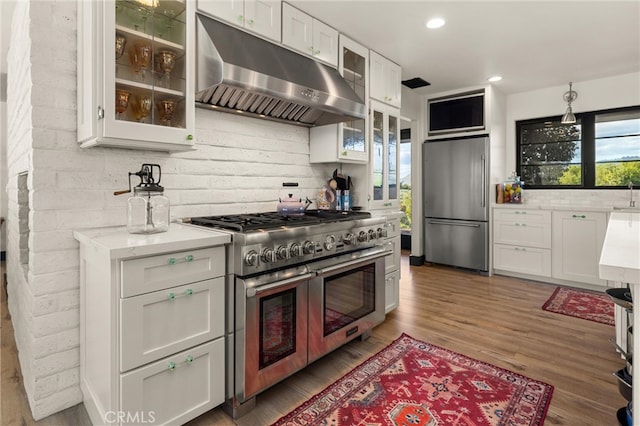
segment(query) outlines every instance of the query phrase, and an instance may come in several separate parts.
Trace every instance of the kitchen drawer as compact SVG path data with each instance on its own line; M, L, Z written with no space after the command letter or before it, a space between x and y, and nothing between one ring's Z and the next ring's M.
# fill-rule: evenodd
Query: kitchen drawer
M131 416L138 415L138 422L144 415L148 424L160 425L171 424L182 424L215 407L224 402L225 366L224 357L225 343L223 337L210 342L163 359L120 376L120 412ZM150 416L154 416L152 422Z
M520 246L544 248L551 248L551 223L516 221L494 221L494 243L503 244L508 244Z
M124 372L176 352L222 336L224 332L225 310L225 291L224 278L220 277L169 289L120 300L120 372Z
M224 246L219 246L202 249L185 251L121 261L121 297L128 297L173 287L189 283L222 276L225 272L225 253Z
M398 236L385 240L384 244L386 248L391 249L393 252L385 257L385 273L387 274L391 272L398 271L400 270L401 254L401 238L398 234Z
M494 221L508 221L528 224L532 223L551 224L551 212L549 211L533 209L494 209L494 215L493 217Z
M494 244L494 269L547 277L551 276L551 250L538 248L510 246L511 245Z

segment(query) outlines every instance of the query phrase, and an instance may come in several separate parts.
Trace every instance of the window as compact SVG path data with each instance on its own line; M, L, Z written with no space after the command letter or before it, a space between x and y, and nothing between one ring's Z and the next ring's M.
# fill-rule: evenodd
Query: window
M635 185L640 185L640 107L630 107L613 110L576 114L577 122L572 125L560 124L560 117L521 121L516 122L517 142L517 172L525 183L527 189L544 188L613 188L626 187L630 181Z

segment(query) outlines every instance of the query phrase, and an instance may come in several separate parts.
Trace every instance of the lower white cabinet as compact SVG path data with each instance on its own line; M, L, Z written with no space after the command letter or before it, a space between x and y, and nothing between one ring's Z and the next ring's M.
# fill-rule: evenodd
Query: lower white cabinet
M599 260L605 236L607 221L607 213L602 211L547 210L532 208L506 206L494 208L493 221L493 266L496 273L515 274L523 274L530 278L538 277L544 280L566 285L593 285L606 286L606 281L599 278Z
M556 278L597 285L606 286L606 280L599 279L599 261L604 241L607 224L606 213L602 212L580 211L553 211L553 242L552 246L553 256L553 262L552 275Z
M120 380L121 395L120 400L121 411L125 413L139 413L138 417L154 418L151 424L182 424L220 404L224 399L224 386L219 385L225 381L224 363L219 362L225 357L224 337L171 356L121 375Z
M216 338L224 334L224 309L211 310L224 298L224 279L221 277L128 298L120 299L120 345L121 349L120 371L122 372L170 354Z
M159 425L184 423L224 402L225 396L225 325L226 299L224 245L231 241L228 235L172 223L168 232L148 235L131 235L121 228L78 231L73 234L80 243L80 381L84 404L93 424L150 424Z
M385 275L385 314L388 313L399 306L399 288L400 270L395 271Z
M500 244L494 244L494 268L496 269L518 273L549 277L551 274L551 250L532 247L513 246Z
M385 257L385 313L388 313L399 306L399 285L401 266L401 248L400 225L400 219L394 215L390 215L385 223L383 228L386 232L384 243L388 248L392 250L391 254Z

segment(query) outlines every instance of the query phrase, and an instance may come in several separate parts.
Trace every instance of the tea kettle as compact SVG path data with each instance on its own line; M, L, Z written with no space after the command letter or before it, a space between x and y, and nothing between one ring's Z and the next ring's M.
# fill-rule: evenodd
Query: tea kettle
M294 198L292 193L289 193L287 198L280 198L277 207L277 211L279 215L286 216L303 216L308 208L313 202L307 198L303 204L302 199L298 198L299 199ZM282 187L297 187L299 183L291 182L285 182Z
M134 195L128 199L127 229L129 233L138 234L145 234L163 232L167 231L169 227L170 215L170 206L169 199L163 195L164 188L159 185L161 178L161 167L157 164L149 164L145 163L138 172L129 172L129 190L115 191L113 195L118 195L131 192L131 176L138 176L141 182L133 188ZM157 174L157 181L154 175L154 169Z

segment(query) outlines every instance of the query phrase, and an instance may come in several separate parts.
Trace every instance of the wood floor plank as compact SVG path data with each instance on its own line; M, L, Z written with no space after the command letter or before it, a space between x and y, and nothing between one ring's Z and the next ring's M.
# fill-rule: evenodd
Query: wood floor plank
M545 311L540 308L557 286L499 276L486 277L470 272L439 266L410 266L405 252L402 259L402 277L400 291L400 306L388 315L384 323L375 328L372 337L365 341L354 340L257 396L256 409L240 419L232 420L219 407L189 422L188 426L229 425L253 426L270 424L341 377L404 333L413 337L553 385L555 389L545 424L550 425L616 425L616 410L627 403L619 393L614 372L625 365L607 340L615 336L614 327ZM36 423L31 419L24 390L15 397L7 397L7 390L15 392L15 374L5 375L5 360L16 347L5 346L6 325L3 312L2 379L1 391L3 406L1 424L39 424L66 425L76 415L67 410ZM81 405L71 409L80 412L80 419L84 410ZM6 403L11 405L5 416Z

